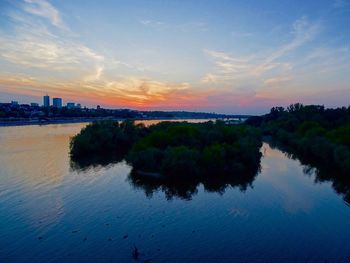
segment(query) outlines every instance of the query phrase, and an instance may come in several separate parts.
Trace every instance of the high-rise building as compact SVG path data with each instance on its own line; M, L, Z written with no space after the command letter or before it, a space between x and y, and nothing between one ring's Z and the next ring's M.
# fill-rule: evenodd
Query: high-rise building
M57 108L61 108L62 106L62 98L53 98L53 107Z
M68 102L67 104L67 108L70 109L76 108L75 107L75 103L71 102Z
M44 95L46 96L43 96L43 106L45 107L49 107L50 105L50 97L48 95Z

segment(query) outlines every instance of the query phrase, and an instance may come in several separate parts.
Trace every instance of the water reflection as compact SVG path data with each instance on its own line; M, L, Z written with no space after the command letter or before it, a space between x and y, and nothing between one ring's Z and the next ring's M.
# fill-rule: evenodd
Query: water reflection
M242 192L246 191L248 187L252 187L253 182L255 178L260 170L260 166L252 170L251 172L243 174L228 174L222 175L218 174L206 177L200 177L195 179L190 176L185 180L186 176L181 176L181 179L177 180L170 180L163 177L155 177L138 173L133 170L130 173L127 178L128 182L136 189L142 189L147 197L151 198L155 192L162 191L165 195L167 200L170 200L174 198L178 198L186 200L191 200L192 197L198 193L197 188L201 185L203 185L205 191L210 192L215 192L220 194L224 194L227 188L237 188ZM115 164L122 161L121 156L113 158L105 159L99 157L80 160L71 160L71 169L74 171L83 172L90 169L98 167L104 167L108 165Z
M87 158L79 158L75 159L71 157L70 158L70 165L71 171L84 172L92 168L103 167L104 167L119 163L123 161L124 157L123 155L118 156L116 155L100 155L96 156L92 155Z
M243 192L250 186L251 186L257 174L257 171L250 174L238 175L214 176L210 178L204 178L200 180L172 181L169 180L156 178L147 177L140 175L135 172L130 173L128 180L134 187L139 189L143 189L147 197L152 197L153 193L160 191L164 192L167 199L170 200L174 198L179 198L189 200L199 191L197 189L199 185L203 185L204 189L209 192L216 192L223 195L227 188L233 188L237 187L239 189Z
M334 169L334 167L330 166L326 163L315 160L306 155L304 155L285 145L281 145L281 144L269 138L267 140L269 144L272 149L277 149L283 153L287 157L291 159L300 161L303 166L303 173L308 176L314 176L314 182L317 183L330 182L334 190L343 197L344 201L348 204L350 204L350 176L339 171Z
M69 163L69 138L81 130L83 124L0 128L0 262L133 262L132 253L135 245L140 251L139 263L150 259L154 262L232 262L245 260L251 262L349 262L350 253L346 246L350 241L350 209L332 188L330 183L314 184L315 178L317 182L334 182L333 186L340 193L348 192L348 182L335 179L323 180L335 174L322 174L313 166L307 165L301 166L299 161L290 160L287 154L276 149L272 150L265 142L262 148L261 172L240 177L233 175L222 178L215 176L215 181L205 178L179 185L175 182L162 182L130 173L131 167L124 162L105 164L101 165L99 160L85 163ZM164 196L175 199L169 203Z

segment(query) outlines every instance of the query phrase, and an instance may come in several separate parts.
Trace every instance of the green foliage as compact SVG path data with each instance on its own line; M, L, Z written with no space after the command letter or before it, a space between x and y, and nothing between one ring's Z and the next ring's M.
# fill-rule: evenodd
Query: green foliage
M71 139L70 148L71 156L76 159L94 155L121 155L126 153L131 146L145 131L145 127L141 125L134 125L134 123L130 121L126 121L121 123L109 121L103 121L101 122L95 122L87 126L77 135Z
M161 160L163 159L164 153L159 149L154 147L150 147L148 148L138 148L138 154L135 154L129 155L128 159L130 163L132 163L134 169L138 170L142 169L144 171L151 172L155 172L159 171L160 167Z
M211 122L192 124L194 123L176 123L162 122L149 128L150 133L138 141L132 148L127 157L127 159L133 166L136 169L147 172L152 172L157 171L168 177L176 178L186 177L207 176L210 174L224 174L243 173L249 170L256 170L259 165L261 155L259 151L261 144L261 139L260 134L257 129L245 125L229 126L222 122ZM153 156L155 149L158 149L158 155L157 163L152 156L150 162L139 162L140 159L149 160L144 156L148 154Z
M248 119L247 124L257 127L260 127L265 135L272 135L281 142L292 147L297 152L302 156L307 156L307 158L322 165L327 164L339 169L346 174L350 173L349 165L350 155L350 108L325 109L324 106L314 105L305 106L299 103L291 105L286 109L279 107L272 108L269 114L262 116Z
M181 145L182 146L169 147L165 150L163 159L161 163L158 163L158 165L161 164L161 171L162 173L175 178L182 177L186 178L187 177L195 177L199 174L200 170L198 166L199 152L194 149L189 149L188 147Z
M328 139L329 137L331 141L338 144L344 145L350 148L350 124L348 124L343 126L342 126L333 130L328 133Z
M134 171L149 174L158 174L167 179L173 181L179 180L196 181L215 176L225 176L240 175L247 173L255 175L259 167L261 155L259 150L261 145L261 138L260 133L257 129L244 125L226 125L223 121L200 123L174 122L164 122L148 127L137 125L130 121L120 123L107 121L90 124L71 140L71 153L72 159L85 159L92 156L115 156L126 159L133 167Z

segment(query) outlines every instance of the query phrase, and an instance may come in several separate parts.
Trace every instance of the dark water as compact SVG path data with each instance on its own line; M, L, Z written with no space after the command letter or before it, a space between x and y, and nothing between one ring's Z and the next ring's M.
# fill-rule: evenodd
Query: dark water
M10 127L0 127L0 262L133 262L133 247L137 246L139 253L138 262L300 262L350 262L350 209L342 194L335 191L331 182L317 182L314 171L302 166L299 161L290 159L278 149L272 149L266 142L261 149L263 153L261 173L245 182L226 184L215 187L199 185L184 195L167 187L147 185L129 175L131 168L124 162L101 167L90 167L80 170L71 166L68 154L69 138L78 132L86 124L66 124L62 125Z

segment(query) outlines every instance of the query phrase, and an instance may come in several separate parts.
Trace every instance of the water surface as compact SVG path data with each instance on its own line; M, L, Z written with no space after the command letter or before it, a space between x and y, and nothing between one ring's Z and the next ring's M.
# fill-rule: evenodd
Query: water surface
M135 245L140 252L139 261L160 262L268 262L272 261L295 262L350 262L350 208L341 195L333 189L331 182L318 182L314 170L304 166L297 160L290 159L278 149L273 149L265 142L262 148L263 155L260 173L247 182L214 187L200 185L183 195L166 187L147 185L130 176L131 167L124 162L104 166L77 168L71 164L68 153L70 137L79 132L87 124L64 124L41 126L0 127L0 262L133 262L132 250Z

